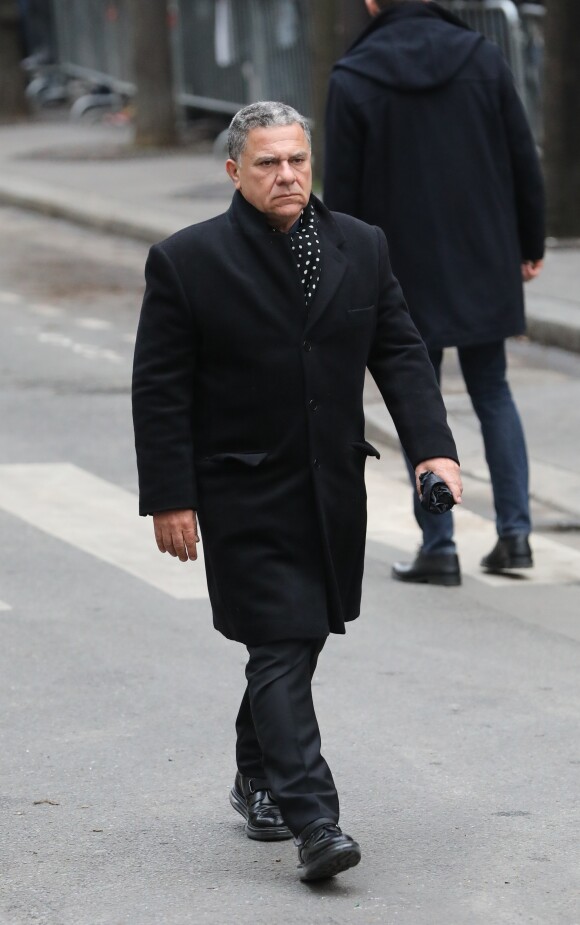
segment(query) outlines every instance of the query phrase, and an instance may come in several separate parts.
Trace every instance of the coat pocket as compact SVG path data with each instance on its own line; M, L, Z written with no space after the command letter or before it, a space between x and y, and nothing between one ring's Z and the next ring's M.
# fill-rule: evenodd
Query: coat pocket
M358 325L364 325L375 319L375 304L369 306L360 308L348 309L346 312L347 320L349 324Z
M230 452L223 452L207 457L203 457L203 462L214 463L237 462L250 467L258 467L267 457L269 453L263 452L244 453Z
M380 460L380 452L369 442L365 440L357 441L352 443L353 448L363 453L367 456L373 456Z

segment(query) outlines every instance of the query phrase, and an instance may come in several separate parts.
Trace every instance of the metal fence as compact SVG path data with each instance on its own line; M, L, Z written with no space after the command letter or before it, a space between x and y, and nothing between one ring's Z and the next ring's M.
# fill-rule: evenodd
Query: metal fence
M511 0L438 0L441 4L473 28L482 33L500 47L512 71L515 83L527 112L537 143L542 141L542 119L541 106L543 67L543 17L546 9L538 4L524 4L518 8Z
M106 85L127 95L133 95L135 88L132 79L131 26L127 0L53 0L53 14L56 34L57 56L60 67L69 76L85 79L89 82Z
M172 41L177 99L181 105L230 114L246 103L259 99L283 99L307 115L312 114L310 5L317 0L171 0ZM66 74L107 85L126 96L134 93L131 48L131 26L127 0L52 0L56 27L59 64ZM541 140L541 97L543 50L542 29L544 8L535 4L525 4L518 9L511 0L440 0L444 6L497 43L506 57L527 110L537 139Z
M283 99L303 112L311 111L308 0L178 0L179 26L175 35L176 73L179 101L185 105L233 113L243 104L260 99Z
M485 35L500 47L514 75L515 82L523 97L525 89L525 78L523 54L523 35L518 10L512 0L463 0L440 0L441 4L455 14L468 25Z
M543 145L543 90L544 68L544 20L546 13L546 8L538 4L529 3L521 5L519 9L524 37L525 96L528 113L534 135L538 144Z
M169 5L177 100L181 105L232 114L244 104L261 98L282 99L306 113L311 112L310 46L308 0L175 0ZM130 97L135 91L132 68L130 19L127 0L53 0L58 59L61 69L70 76L106 86Z

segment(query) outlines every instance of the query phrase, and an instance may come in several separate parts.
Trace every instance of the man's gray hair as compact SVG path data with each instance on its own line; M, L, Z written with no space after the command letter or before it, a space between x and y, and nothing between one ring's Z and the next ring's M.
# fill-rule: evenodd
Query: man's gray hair
M238 111L230 123L227 140L229 157L237 163L245 148L248 134L254 128L263 127L282 126L296 124L300 125L304 131L309 147L311 146L311 134L307 119L291 106L280 102L266 101L260 101L249 105Z

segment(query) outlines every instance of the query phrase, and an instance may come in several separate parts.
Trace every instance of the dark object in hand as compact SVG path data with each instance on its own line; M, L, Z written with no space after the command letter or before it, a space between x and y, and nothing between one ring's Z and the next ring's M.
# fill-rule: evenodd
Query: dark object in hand
M421 507L430 513L437 514L441 514L447 512L454 506L455 502L451 492L444 480L431 471L427 471L420 475L419 480L421 491Z

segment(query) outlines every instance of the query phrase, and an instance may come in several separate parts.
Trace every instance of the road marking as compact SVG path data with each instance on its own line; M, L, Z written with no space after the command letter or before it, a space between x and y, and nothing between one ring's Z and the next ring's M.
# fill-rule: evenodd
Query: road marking
M61 347L69 350L77 355L89 360L105 360L116 363L125 362L125 358L120 354L109 348L103 348L96 345L76 342L71 338L61 333L49 331L38 332L37 337L40 343Z
M8 604L0 600L0 612L3 611L8 611L12 609L12 607Z
M23 300L21 296L15 293L10 292L6 291L0 291L0 304L13 305L22 303Z
M196 563L182 563L158 552L154 541L151 519L137 516L137 496L70 463L52 464L21 464L0 466L0 508L54 537L122 570L177 599L204 599L208 597L201 543L198 547L200 557ZM402 479L391 478L371 463L367 467L368 513L368 540L412 555L418 547L420 535L410 508L410 489ZM463 574L498 588L517 587L519 583L507 583L506 578L482 573L479 567L479 559L493 547L496 537L493 523L465 509L459 509L456 518L456 532ZM536 564L535 569L520 572L523 585L576 583L580 581L580 552L551 539L537 535L533 542Z
M112 322L103 319L93 318L74 318L73 320L76 325L84 329L97 331L100 330L109 330L112 326Z
M137 496L70 463L50 464L20 464L0 466L0 508L32 525L42 531L126 572L177 599L202 599L208 597L201 544L197 545L200 557L196 562L182 563L166 554L161 556L155 544L151 519L137 516Z
M366 469L366 476L368 499L368 539L414 555L420 544L420 533L411 509L411 488L406 482L385 477L380 466L369 462ZM466 509L460 507L455 513L456 537L463 575L468 575L488 585L504 589L517 586L517 581L511 582L506 577L487 574L481 571L479 564L481 558L491 550L497 540L494 523ZM535 565L533 569L519 571L522 585L579 583L580 579L580 551L546 537L534 534L532 541Z
M31 312L40 316L49 318L60 317L64 314L64 309L59 307L42 303L31 303L28 307Z

